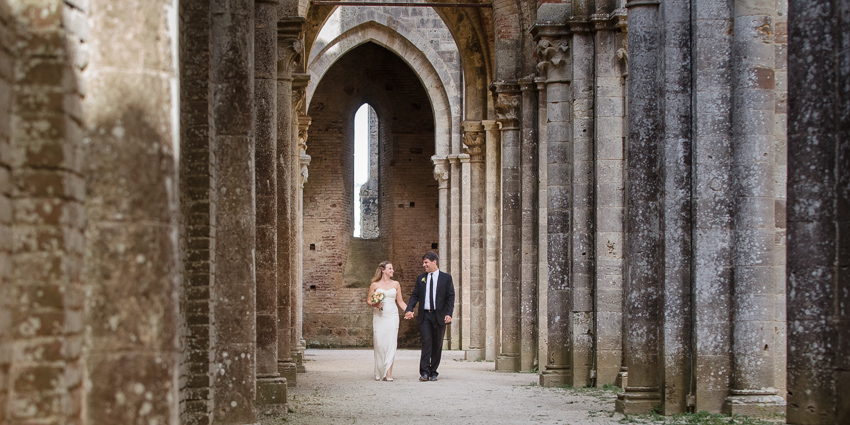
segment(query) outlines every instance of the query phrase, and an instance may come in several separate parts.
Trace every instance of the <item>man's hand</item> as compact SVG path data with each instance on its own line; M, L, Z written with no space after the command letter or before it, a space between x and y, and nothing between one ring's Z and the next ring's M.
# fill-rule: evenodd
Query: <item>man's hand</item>
M444 321L445 319L445 323L447 324L451 323L452 319L451 316L446 315Z
M407 313L406 311L404 318L406 319L410 319L414 317L414 313L412 311L408 311Z

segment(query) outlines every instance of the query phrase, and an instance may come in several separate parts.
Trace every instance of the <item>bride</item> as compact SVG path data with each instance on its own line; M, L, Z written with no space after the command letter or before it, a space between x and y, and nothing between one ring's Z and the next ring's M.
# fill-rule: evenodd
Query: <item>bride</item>
M397 340L399 324L399 314L396 305L404 311L408 305L403 301L403 296L399 282L391 279L394 272L392 264L388 260L379 264L370 286L367 301L373 308L373 334L375 369L375 380L393 381L392 374L392 369L397 346ZM371 302L373 296L376 292L384 294L384 299L376 303Z

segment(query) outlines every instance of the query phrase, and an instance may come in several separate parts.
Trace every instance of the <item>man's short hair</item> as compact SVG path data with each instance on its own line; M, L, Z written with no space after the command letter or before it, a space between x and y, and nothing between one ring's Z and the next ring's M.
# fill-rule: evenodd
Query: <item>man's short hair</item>
M432 251L430 251L423 255L422 260L427 259L433 262L438 262L438 255Z

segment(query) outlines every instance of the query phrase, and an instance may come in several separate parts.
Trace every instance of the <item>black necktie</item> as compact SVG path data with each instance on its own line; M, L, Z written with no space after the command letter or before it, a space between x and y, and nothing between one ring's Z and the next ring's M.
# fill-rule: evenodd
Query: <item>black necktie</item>
M434 299L432 293L432 289L435 283L432 278L432 274L430 273L429 272L428 278L429 284L427 288L426 289L428 292L427 296L429 302L429 306L431 310L435 310Z

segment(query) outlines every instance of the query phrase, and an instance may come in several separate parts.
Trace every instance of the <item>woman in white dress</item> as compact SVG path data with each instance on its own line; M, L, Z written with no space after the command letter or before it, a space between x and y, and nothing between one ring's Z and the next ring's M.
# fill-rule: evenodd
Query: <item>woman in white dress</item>
M393 381L392 374L393 363L397 347L397 340L399 324L399 317L398 308L404 311L408 305L404 302L399 282L392 279L394 271L391 262L385 261L379 264L370 286L367 301L373 308L373 334L375 369L375 380ZM384 293L384 299L376 303L371 303L372 296L377 292Z

